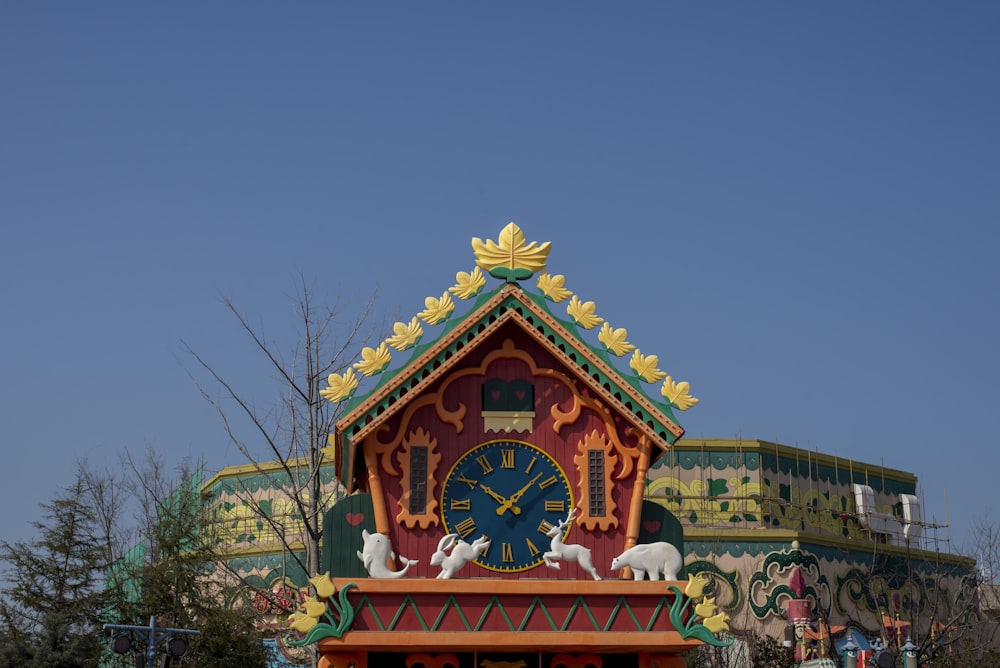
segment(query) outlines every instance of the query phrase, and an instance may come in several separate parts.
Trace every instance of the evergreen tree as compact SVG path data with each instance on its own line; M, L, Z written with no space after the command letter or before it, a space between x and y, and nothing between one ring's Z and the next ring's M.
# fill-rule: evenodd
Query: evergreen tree
M0 650L0 668L71 668L96 665L100 653L101 629L103 554L95 533L96 525L94 513L87 502L87 493L81 477L77 475L77 480L42 507L44 511L43 519L33 524L38 537L26 542L0 541L0 560L7 565L5 577L8 584L0 599L0 636L3 640Z

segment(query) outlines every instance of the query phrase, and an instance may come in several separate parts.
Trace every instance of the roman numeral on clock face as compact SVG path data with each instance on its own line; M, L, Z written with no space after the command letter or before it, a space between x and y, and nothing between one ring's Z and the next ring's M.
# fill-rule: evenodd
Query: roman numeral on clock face
M544 507L546 512L557 512L564 513L566 509L565 508L565 501L561 500L545 500Z
M515 466L515 449L503 449L501 452L501 469L513 469Z
M459 522L454 526L454 530L458 533L460 537L464 539L476 530L476 524L473 518L469 517Z
M485 475L493 471L493 468L488 460L487 456L484 454L476 458L477 463L481 466L484 475Z
M539 483L539 488L543 490L557 483L556 477L554 475Z
M513 557L512 544L504 542L502 545L502 561L508 563L513 563L514 559Z
M525 541L527 545L529 552L530 556L533 557L537 556L541 551L534 545L530 539L526 538Z
M457 481L467 484L471 489L475 488L479 481L477 481L470 479L463 474L458 474Z
M453 511L458 511L462 510L471 511L471 500L469 499L460 500L456 499L452 499L450 502L450 509Z

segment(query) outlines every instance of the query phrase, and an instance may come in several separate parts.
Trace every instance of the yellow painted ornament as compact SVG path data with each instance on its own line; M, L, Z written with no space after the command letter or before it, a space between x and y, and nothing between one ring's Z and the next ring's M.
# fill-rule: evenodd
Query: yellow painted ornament
M486 279L479 267L475 267L472 273L461 271L456 274L456 284L449 289L450 292L460 299L467 300L478 295L486 283Z
M551 242L538 243L534 242L527 243L522 231L515 223L511 222L500 232L497 242L472 238L472 246L478 266L490 273L494 278L503 279L509 282L530 278L533 274L544 269L551 246Z
M636 347L627 341L627 330L624 328L613 329L609 323L605 322L601 330L598 335L599 340L609 352L620 357L628 354L633 351Z
M686 411L700 401L691 395L689 382L684 381L675 383L671 377L667 375L661 389L661 394L672 404L682 411Z
M583 302L576 296L573 296L567 308L567 312L574 321L580 326L587 330L592 329L603 322L603 318L595 314L596 306L593 301Z
M555 303L561 302L572 296L571 292L565 288L565 278L562 274L553 276L544 271L539 276L536 283L538 288L546 298Z
M366 376L371 376L379 373L387 367L391 360L391 355L385 342L382 342L377 349L366 347L362 349L362 360L354 364L353 368Z
M358 379L352 369L349 369L342 374L330 374L327 379L328 387L320 391L321 395L329 401L333 403L339 402L350 396L356 389L359 383Z
M660 382L667 374L658 368L658 357L655 355L643 355L638 348L634 352L629 365L633 370L637 376L650 383Z
M422 337L424 332L417 318L413 317L409 323L396 322L393 327L394 335L386 339L386 343L398 351L404 351L416 345Z
M425 300L425 310L417 314L419 318L429 325L435 325L440 323L447 319L454 310L455 306L447 290L441 298L427 297Z

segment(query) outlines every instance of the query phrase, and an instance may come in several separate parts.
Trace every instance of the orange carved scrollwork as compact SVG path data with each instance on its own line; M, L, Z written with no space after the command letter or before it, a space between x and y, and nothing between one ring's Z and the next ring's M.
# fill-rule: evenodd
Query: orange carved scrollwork
M418 526L423 530L440 522L436 512L438 504L435 492L436 484L435 474L442 457L437 450L438 440L419 427L403 439L401 447L396 453L402 475L402 495L398 502L400 510L396 518L399 523L411 529Z
M614 446L596 430L578 442L578 453L574 456L580 493L578 525L592 531L596 529L602 531L617 527L619 523L616 513L617 507L612 497L613 486L612 473L619 457L614 453Z

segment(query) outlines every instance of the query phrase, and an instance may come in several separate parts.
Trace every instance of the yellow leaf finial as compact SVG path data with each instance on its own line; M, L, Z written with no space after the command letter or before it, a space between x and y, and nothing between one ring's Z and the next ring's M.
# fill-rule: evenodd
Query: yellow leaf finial
M459 271L456 275L456 285L449 288L449 292L461 299L466 300L476 296L486 284L486 279L477 265L470 274L470 272Z
M659 362L657 355L643 355L638 348L634 352L629 365L638 376L647 382L652 383L657 382L665 377L666 373L657 368Z
M545 268L552 242L539 243L535 242L527 243L522 231L515 223L511 222L500 233L497 242L472 238L472 245L477 265L495 277L509 281L522 280Z
M634 350L635 346L627 341L627 330L624 328L613 329L609 323L605 322L598 336L599 341L603 344L608 351L617 356L622 356L626 355Z
M561 302L570 297L572 293L564 287L565 283L565 278L562 274L553 276L545 272L539 274L536 285L546 298L553 302L557 303Z
M420 340L423 335L423 330L417 318L413 317L409 323L396 322L393 327L394 335L386 339L387 344L399 351L403 351L413 347Z
M320 394L329 401L333 403L337 403L350 396L358 386L359 382L352 369L348 369L342 374L330 374L327 379L328 387L320 390Z
M447 290L440 298L428 297L425 300L425 310L417 314L418 317L429 325L435 325L447 319L454 310L455 306Z
M596 306L593 301L583 302L576 296L573 295L567 308L567 312L576 323L585 329L591 329L602 323L605 320L595 314Z
M663 386L660 393L672 404L682 411L687 410L699 402L700 400L690 395L690 384L686 380L676 384L668 374L664 380Z
M391 355L388 350L386 343L382 342L376 350L368 346L362 349L362 360L353 365L354 369L367 376L371 376L380 373L388 365L391 360Z

